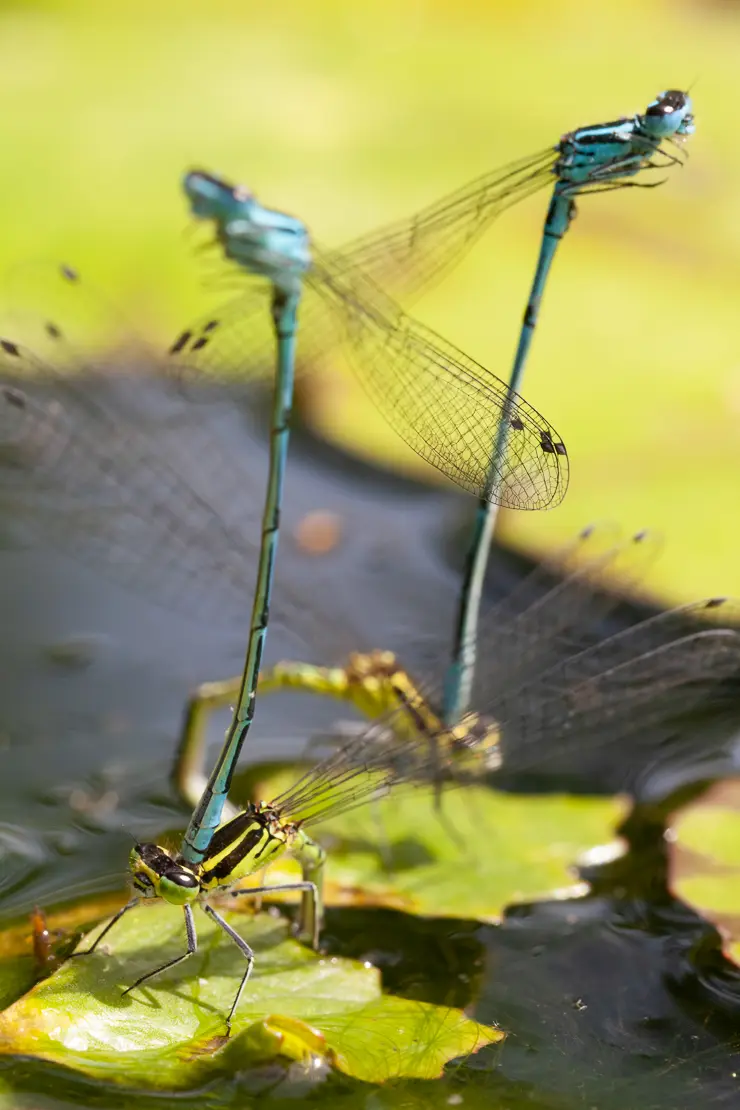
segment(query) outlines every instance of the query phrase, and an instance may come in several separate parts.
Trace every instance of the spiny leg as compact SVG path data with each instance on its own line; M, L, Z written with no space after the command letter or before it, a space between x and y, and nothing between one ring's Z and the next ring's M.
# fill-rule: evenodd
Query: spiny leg
M443 794L445 783L441 779L437 779L434 783L434 805L435 815L440 824L453 843L459 847L465 847L467 842L465 837L458 831L446 812L443 807Z
M302 870L303 882L293 887L304 889L300 913L299 936L310 938L314 948L318 948L318 940L323 918L323 881L326 853L322 847L301 831L291 849L291 854L299 861Z
M319 889L319 884L309 879L285 884L274 884L231 891L230 895L234 898L266 894L273 892L298 891L304 891L304 899L302 903L299 926L299 935L303 937L309 937L313 948L318 949L320 927L323 909ZM307 911L304 904L311 901L311 910Z
M140 900L139 898L133 898L116 913L107 924L88 948L84 950L69 954L73 957L88 955L94 952L101 941L126 912L138 904Z
M146 981L179 964L197 951L197 938L191 906L187 905L183 907L187 940L187 952L169 961L157 968L143 975L121 993L125 996Z
M665 183L666 178L653 182L646 182L630 181L610 183L606 181L598 185L598 183L580 190L579 195L591 195L613 191L622 190L626 188L633 187L644 189L649 189L656 188ZM652 166L648 168L654 168L658 169L664 167L658 166Z
M203 904L203 909L226 933L238 947L247 960L247 965L226 1020L228 1029L230 1034L232 1019L239 1002L245 986L250 976L254 963L254 952L250 946L220 915L217 911L207 904ZM258 888L262 890L271 888Z

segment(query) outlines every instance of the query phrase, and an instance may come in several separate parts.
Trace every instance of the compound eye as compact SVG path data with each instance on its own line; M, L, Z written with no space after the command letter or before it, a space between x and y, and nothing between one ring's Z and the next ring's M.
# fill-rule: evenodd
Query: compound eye
M197 878L188 870L183 869L169 877L180 886L186 889L196 889L199 885Z
M687 105L687 99L686 94L678 90L668 90L662 94L648 109L648 114L659 116L668 116L675 112L684 110Z

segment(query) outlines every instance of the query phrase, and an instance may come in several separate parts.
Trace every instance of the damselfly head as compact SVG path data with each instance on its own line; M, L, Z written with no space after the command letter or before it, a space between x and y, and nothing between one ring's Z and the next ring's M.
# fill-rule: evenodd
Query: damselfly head
M233 185L218 176L202 170L191 170L183 177L183 188L190 204L191 210L194 216L201 219L214 219L220 222L232 219L240 214L243 206L254 199L249 190L240 185Z
M216 226L216 237L227 257L251 273L266 277L274 284L288 291L292 291L301 275L309 268L311 261L309 236L305 225L294 217L261 205L245 187L232 185L217 176L201 170L191 170L183 178L183 187L195 218L212 219Z
M695 130L692 101L688 93L678 90L666 90L647 106L644 118L645 129L657 139L692 135Z
M181 906L193 902L200 892L200 884L198 878L189 868L178 862L164 849L155 844L135 844L130 854L129 863L132 885L137 893L144 898L162 898L168 903Z

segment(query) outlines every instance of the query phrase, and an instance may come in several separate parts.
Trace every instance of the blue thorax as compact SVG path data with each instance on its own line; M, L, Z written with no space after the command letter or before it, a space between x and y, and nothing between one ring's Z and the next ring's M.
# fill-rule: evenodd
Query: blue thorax
M217 235L227 257L250 272L264 277L285 293L297 293L302 277L311 265L309 232L299 219L262 206L250 192L241 186L233 186L204 171L191 171L185 176L183 184L194 215L202 219L212 219L216 226Z
M676 90L666 90L650 103L644 113L597 125L581 128L563 136L558 146L560 155L552 171L562 182L575 185L613 181L619 178L632 176L645 167L650 158L658 152L662 141L690 135L695 129L691 98L686 93Z

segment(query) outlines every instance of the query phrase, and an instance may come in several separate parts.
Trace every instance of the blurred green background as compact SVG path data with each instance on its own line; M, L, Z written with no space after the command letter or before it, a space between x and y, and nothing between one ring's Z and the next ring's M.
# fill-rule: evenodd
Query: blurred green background
M8 0L0 5L0 131L5 169L0 184L5 219L0 244L0 271L29 258L62 259L76 264L146 335L161 344L211 303L179 190L180 173L195 163L249 184L265 202L303 216L321 242L333 244L420 207L475 176L551 144L567 129L640 110L663 88L692 86L698 129L689 144L690 161L661 188L587 197L553 270L523 392L553 423L568 443L572 466L571 488L562 507L547 514L508 514L507 538L536 550L550 547L592 520L616 520L629 530L649 525L665 536L665 551L647 584L665 600L740 591L740 330L737 325L740 284L740 148L736 118L740 4L705 0L509 0L375 0L371 4L294 0L268 5L239 0ZM414 311L501 377L507 377L548 200L542 193L503 216L464 263ZM418 466L336 366L328 366L315 414L337 438L411 468Z

